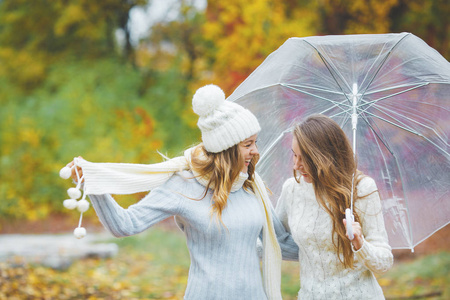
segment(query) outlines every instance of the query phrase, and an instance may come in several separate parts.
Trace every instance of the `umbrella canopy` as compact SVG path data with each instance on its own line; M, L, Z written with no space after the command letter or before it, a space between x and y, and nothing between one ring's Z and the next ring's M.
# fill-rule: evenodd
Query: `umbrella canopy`
M309 115L319 113L329 116L341 126L351 141L355 142L359 169L376 180L382 201L383 211L390 244L395 249L411 249L450 222L450 150L449 146L450 126L450 63L436 51L419 38L410 33L392 34L326 36L288 39L281 47L271 54L234 92L228 99L249 108L260 120L262 130L258 138L258 145L261 156L257 169L274 193L272 200L277 201L283 182L292 175L291 143L293 126ZM352 115L354 111L357 117L356 134L353 138Z

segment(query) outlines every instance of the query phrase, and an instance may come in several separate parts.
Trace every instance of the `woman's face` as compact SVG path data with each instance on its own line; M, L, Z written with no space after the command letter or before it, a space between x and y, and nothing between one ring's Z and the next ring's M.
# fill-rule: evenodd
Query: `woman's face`
M312 180L308 173L307 169L306 171L306 166L303 165L303 162L302 157L300 152L300 148L295 137L294 137L292 141L292 145L293 159L294 167L293 165L294 170L299 171L302 176L303 176L305 181L312 184Z
M256 134L252 136L239 143L239 150L244 160L244 164L242 170L241 168L241 172L246 173L248 172L248 167L250 163L250 162L254 156L259 154L256 144L257 134Z

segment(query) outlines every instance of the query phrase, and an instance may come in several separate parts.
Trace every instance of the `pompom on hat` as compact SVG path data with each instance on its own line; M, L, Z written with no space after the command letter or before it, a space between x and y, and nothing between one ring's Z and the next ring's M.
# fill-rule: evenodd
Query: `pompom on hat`
M196 92L193 97L192 103L194 112L199 115L198 126L202 133L202 139L205 149L209 152L216 153L224 151L257 133L261 130L258 120L249 110L233 102L226 101L224 92L218 86L210 84L200 88Z

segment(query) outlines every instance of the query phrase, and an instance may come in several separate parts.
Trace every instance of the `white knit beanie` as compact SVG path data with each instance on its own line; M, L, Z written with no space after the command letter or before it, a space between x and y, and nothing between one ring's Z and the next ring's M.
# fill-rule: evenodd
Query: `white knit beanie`
M199 115L198 126L202 133L202 140L206 150L209 152L216 153L223 151L237 144L255 134L259 132L261 129L257 119L249 110L233 102L226 101L224 92L218 86L210 84L200 88L195 92L192 102L194 112Z

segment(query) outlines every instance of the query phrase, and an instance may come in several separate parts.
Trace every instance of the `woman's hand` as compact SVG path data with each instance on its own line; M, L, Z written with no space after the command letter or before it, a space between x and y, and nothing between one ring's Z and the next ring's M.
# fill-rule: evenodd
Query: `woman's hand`
M351 241L355 250L359 250L363 245L364 241L364 238L362 234L362 229L359 222L353 222L352 226L354 237L355 238ZM346 219L343 219L344 226L346 227Z
M66 167L71 168L71 176L74 181L78 183L78 178L74 167L73 169L72 166L74 165L74 161L72 160L71 162L66 165ZM82 169L81 168L77 166L76 168L78 172L79 177L80 179L83 175ZM78 158L83 158L80 156L78 156Z

